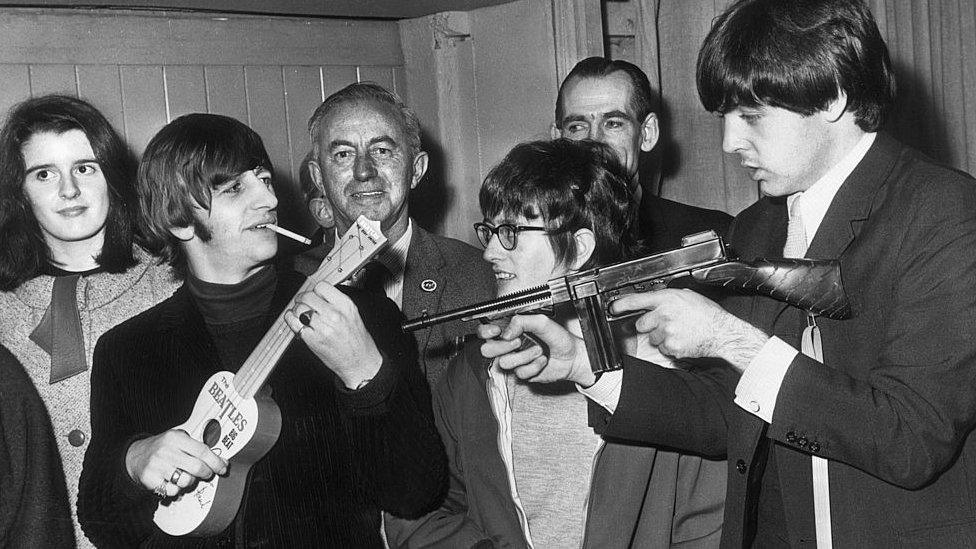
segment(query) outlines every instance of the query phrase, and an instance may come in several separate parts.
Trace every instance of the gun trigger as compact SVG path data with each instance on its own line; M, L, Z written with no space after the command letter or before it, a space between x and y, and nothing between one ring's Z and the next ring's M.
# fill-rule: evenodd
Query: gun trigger
M546 343L531 333L525 332L520 337L520 345L515 352L520 352L535 346L541 347L543 356L549 356L549 349Z

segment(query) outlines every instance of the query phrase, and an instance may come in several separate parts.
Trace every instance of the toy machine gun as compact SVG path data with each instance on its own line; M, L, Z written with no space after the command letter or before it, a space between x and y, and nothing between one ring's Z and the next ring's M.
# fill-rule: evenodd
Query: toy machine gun
M634 315L614 316L608 310L612 301L625 294L665 289L672 280L689 276L699 283L765 295L814 314L837 320L851 318L852 312L849 300L844 290L838 261L794 258L761 259L748 263L731 259L721 238L711 231L685 236L680 248L636 259L578 272L550 280L546 284L520 291L477 304L434 315L427 315L404 322L403 331L414 331L453 320L486 322L522 313L551 313L556 304L572 301L579 317L590 362L595 373L621 369L622 362L612 336L610 323Z

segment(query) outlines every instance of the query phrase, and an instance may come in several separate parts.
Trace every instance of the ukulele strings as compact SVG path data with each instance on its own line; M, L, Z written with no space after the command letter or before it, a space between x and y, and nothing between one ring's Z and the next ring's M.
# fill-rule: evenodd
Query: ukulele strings
M260 349L254 349L232 380L235 390L230 402L237 410L241 402L252 397L262 386L267 375L276 364L277 360L272 360L275 354L281 355L296 335L287 325L284 320L284 314L294 306L297 295L309 289L320 281L328 281L335 272L343 273L334 284L344 281L350 273L344 273L342 265L350 243L354 243L354 252L360 253L360 262L366 248L363 243L363 228L357 223L357 231L340 242L337 250L330 254L328 270L324 272L317 271L306 280L276 319L271 328L259 344ZM219 407L215 400L209 404L208 411L194 427L192 431L202 433L201 429L211 420L213 415L222 411L224 406ZM338 265L334 266L330 262L338 256ZM226 415L221 418L222 425ZM269 340L263 346L264 340Z

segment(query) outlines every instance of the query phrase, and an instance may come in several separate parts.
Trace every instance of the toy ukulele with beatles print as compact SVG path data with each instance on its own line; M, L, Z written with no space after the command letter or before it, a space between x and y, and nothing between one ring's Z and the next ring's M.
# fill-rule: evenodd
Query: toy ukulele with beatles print
M235 375L224 370L210 377L200 392L189 419L176 428L205 443L214 453L230 462L228 476L215 475L210 481L201 480L174 498L165 498L160 502L154 515L155 525L168 534L206 536L220 533L232 522L238 511L251 466L264 456L277 441L281 425L280 411L271 397L259 391L283 354L294 338L294 334L284 321L284 313L295 305L294 296ZM320 281L335 285L347 280L379 252L386 242L378 223L360 216L348 231L341 237L317 270L301 286L298 293L309 290Z

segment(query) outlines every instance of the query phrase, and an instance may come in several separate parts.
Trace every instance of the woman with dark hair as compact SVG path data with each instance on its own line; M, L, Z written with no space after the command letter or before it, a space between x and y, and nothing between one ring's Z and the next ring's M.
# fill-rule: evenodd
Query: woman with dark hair
M95 341L107 329L169 296L176 286L168 270L135 244L135 164L125 144L102 114L87 102L68 96L50 95L27 100L13 107L0 133L0 258L0 341L22 362L48 409L61 453L70 501L76 501L81 467L90 434L89 407L89 372ZM76 536L81 546L88 545L75 519Z
M392 547L655 547L716 547L721 530L725 480L725 463L653 448L605 441L587 424L589 400L573 382L530 378L517 371L507 372L480 354L480 341L470 341L433 391L435 418L447 450L452 476L447 499L439 509L414 522L387 517L387 535ZM640 252L632 240L628 175L611 149L597 142L560 140L519 144L488 174L479 195L484 221L474 227L485 249L483 258L493 265L499 295L514 293L575 272L628 259ZM616 340L624 352L673 367L673 363L619 329ZM579 320L572 304L562 304L553 311L554 319L573 333L580 334ZM604 373L605 384L622 372ZM594 403L603 403L598 395L588 395Z

